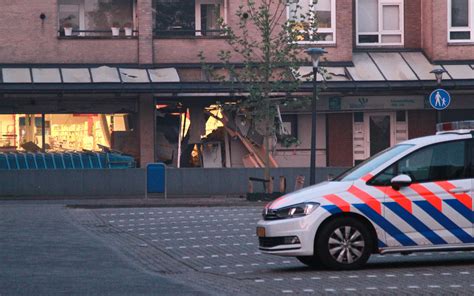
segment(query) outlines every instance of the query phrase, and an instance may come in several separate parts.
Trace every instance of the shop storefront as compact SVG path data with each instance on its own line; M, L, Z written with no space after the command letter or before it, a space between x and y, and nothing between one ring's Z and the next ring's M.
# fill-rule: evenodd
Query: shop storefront
M112 147L112 135L117 132L121 132L130 131L126 123L127 118L127 114L2 114L0 117L0 152L19 151L23 150L28 151L46 150L51 152L68 151L80 151L84 150L95 151L99 151L101 146Z

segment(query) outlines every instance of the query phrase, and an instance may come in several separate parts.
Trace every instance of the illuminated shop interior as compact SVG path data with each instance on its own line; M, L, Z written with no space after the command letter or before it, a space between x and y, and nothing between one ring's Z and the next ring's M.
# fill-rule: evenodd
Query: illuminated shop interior
M85 150L92 151L101 151L100 146L113 147L113 134L116 132L122 132L130 130L128 125L127 114L13 114L0 114L0 152L6 152L25 151L29 152L46 151L52 152L81 151Z

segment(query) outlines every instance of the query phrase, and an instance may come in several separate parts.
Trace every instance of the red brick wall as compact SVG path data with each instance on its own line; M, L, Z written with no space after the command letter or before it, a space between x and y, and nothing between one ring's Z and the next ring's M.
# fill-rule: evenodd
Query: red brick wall
M405 48L421 48L421 0L404 0L404 23L405 27L404 33L405 31Z
M139 26L138 60L140 64L153 64L153 23L152 4L152 0L139 0L137 2L138 28Z
M38 1L22 0L2 1L0 11L0 63L137 63L137 40L70 40L58 39L57 35L58 25L56 0L44 0ZM40 18L41 13L45 14L46 18L43 23Z
M445 60L474 60L474 44L464 44L460 45L448 44L448 1L444 0L423 0L422 3L423 18L422 22L423 48L430 59L434 61Z
M326 56L329 61L352 61L353 39L355 27L354 29L353 24L353 0L336 0L336 47L331 48L327 47L326 49L328 52L327 56Z
M432 22L433 4L432 0L422 0L421 7L422 5L421 14L421 32L422 48L428 57L432 58L433 54L433 24Z
M335 114L327 114L327 144L328 166L336 166L349 167L353 166L353 141L352 113L337 113Z
M230 49L225 40L221 39L190 38L186 39L157 39L154 41L155 63L200 63L198 56L200 51L204 51L207 62L219 62L217 55L221 49L227 50ZM325 45L311 44L304 47L323 47L329 52L324 57L329 61L352 61L353 40L352 17L352 0L336 0L336 45ZM235 14L241 1L228 0L228 24L233 25L238 24L239 20ZM237 58L232 61L237 62L242 61ZM258 36L258 33L254 32L254 36Z
M430 135L434 135L436 130L436 112L433 110L409 110L408 113L408 133L409 139Z
M57 0L32 1L28 0L18 0L16 1L2 1L0 15L0 63L134 63L149 64L154 61L158 63L199 63L197 56L200 50L205 50L208 57L217 61L216 54L221 49L226 48L225 40L205 39L158 39L153 42L152 23L152 0L137 0L137 10L139 38L130 40L112 39L103 40L91 39L58 39L57 32L59 28L57 14ZM337 0L337 37L337 46L327 47L328 53L325 57L331 61L350 61L352 56L352 0ZM230 24L237 24L235 13L241 1L228 0L228 19ZM39 17L42 12L47 16L43 23Z

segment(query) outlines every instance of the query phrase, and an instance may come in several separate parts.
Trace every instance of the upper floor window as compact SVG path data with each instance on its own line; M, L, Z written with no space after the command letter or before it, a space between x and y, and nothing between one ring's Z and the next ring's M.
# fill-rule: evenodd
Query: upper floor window
M313 4L315 0L295 0L289 1L288 10L288 18L296 22L298 27L300 27L301 34L298 41L300 43L323 43L328 44L335 43L336 37L336 14L335 12L336 0L318 0L316 4ZM309 17L313 17L315 12L318 23L318 28L315 34L306 28L310 27L304 23Z
M113 32L112 27L119 29L119 34L121 29L125 28L130 29L134 29L134 20L135 0L58 0L58 16L60 31L61 35L88 36L112 36Z
M222 0L153 0L154 18L154 25L156 36L172 37L179 36L219 36L220 34L218 19L222 17L225 21L225 5L226 1Z
M449 42L457 42L474 41L474 37L473 26L472 26L474 1L470 0L448 0L448 28L449 26L448 38Z
M356 45L390 45L394 46L403 45L404 41L404 17L403 13L404 9L403 0L356 0Z

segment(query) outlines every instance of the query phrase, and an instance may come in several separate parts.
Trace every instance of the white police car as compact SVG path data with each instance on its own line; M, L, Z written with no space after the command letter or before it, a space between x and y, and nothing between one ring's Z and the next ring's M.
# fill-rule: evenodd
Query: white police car
M376 155L332 181L319 184L284 196L268 204L263 211L263 220L258 222L259 249L265 253L286 256L295 256L302 262L310 266L322 265L334 269L351 269L358 268L365 264L372 253L407 253L419 251L456 250L474 249L474 221L473 204L474 178L474 121L439 124L437 135L414 139L396 145Z

